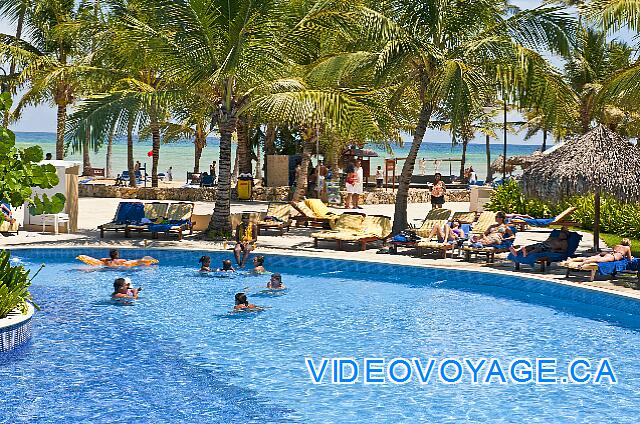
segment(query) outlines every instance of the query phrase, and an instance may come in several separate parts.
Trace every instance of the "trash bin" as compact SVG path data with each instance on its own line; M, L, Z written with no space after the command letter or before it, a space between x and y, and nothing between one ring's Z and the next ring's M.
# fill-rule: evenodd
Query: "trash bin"
M239 176L237 184L237 194L238 200L251 200L252 196L252 192L253 180L252 176Z

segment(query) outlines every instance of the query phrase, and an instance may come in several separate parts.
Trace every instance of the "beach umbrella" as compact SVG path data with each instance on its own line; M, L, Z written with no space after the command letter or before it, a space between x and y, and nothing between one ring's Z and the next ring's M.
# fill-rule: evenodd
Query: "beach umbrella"
M568 141L549 153L545 152L540 159L531 164L525 171L522 178L523 191L527 195L549 201L557 202L574 195L586 195L593 194L595 198L594 241L594 248L599 251L600 203L601 194L607 194L624 203L640 201L640 148L624 140L618 134L601 125L581 136Z

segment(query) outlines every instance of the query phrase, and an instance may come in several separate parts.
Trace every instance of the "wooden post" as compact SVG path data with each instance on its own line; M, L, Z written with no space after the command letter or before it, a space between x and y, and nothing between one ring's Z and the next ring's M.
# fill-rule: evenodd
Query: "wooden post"
M600 224L600 189L598 188L595 194L594 199L595 203L594 208L594 216L595 214L594 221L594 249L596 253L600 251L599 246Z

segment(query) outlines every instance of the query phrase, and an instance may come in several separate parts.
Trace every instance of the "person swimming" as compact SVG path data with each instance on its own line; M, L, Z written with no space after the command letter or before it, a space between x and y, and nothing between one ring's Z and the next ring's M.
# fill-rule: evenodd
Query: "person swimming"
M200 272L210 272L212 271L210 267L211 263L211 259L210 256L202 256L199 260L199 264L201 264Z
M106 266L119 266L125 263L126 261L125 259L121 259L119 251L116 249L111 249L109 252L109 258L103 258L99 260Z
M281 290L286 289L286 287L282 282L282 277L280 273L275 273L271 275L271 279L270 280L267 284L267 288L269 289L276 290Z
M235 302L234 311L247 310L260 310L261 308L253 304L250 304L245 293L244 292L240 292L235 294Z
M141 286L136 289L131 288L132 283L130 278L125 277L123 278L117 278L114 282L114 291L111 296L112 300L129 299L138 299L138 295L142 288Z
M267 272L264 266L264 256L261 255L257 256L253 259L254 268L253 271L255 273L259 273L261 274Z
M235 270L232 266L232 264L231 260L223 260L222 264L222 268L219 268L215 271L222 272L235 272Z

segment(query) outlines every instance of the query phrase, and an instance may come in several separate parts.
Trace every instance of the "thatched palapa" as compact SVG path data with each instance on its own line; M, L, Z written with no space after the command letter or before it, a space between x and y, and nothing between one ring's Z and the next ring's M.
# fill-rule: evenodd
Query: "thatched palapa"
M640 201L640 149L624 140L619 135L601 125L582 136L567 142L548 154L544 154L525 171L522 178L523 189L526 195L549 201L557 202L574 195L585 195L592 194L596 195L595 247L598 248L599 213L599 202L600 194L608 194L623 202L631 202Z

